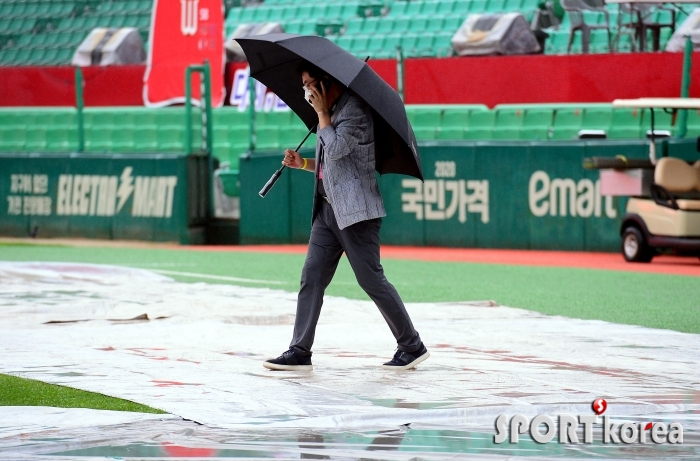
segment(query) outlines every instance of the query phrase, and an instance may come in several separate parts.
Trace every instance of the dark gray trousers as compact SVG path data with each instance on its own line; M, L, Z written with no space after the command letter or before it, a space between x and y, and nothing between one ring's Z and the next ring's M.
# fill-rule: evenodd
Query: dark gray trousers
M342 253L345 252L360 286L376 304L397 341L399 351L410 352L417 350L421 344L420 336L414 327L402 301L393 285L389 283L384 274L380 261L379 231L381 226L380 218L360 222L339 230L331 205L321 199L320 208L313 223L306 260L302 271L293 338L290 346L302 355L309 355L314 341L315 331L322 307L325 290L332 280Z

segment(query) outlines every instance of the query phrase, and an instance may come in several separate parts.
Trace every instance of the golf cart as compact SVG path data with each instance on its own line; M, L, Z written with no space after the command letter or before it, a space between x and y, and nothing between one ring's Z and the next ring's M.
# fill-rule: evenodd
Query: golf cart
M599 158L587 159L587 167L600 169L601 181L601 192L606 195L630 195L620 229L622 253L627 262L650 262L659 251L671 251L679 255L700 256L700 159L693 164L681 159L666 156L656 159L656 138L658 132L654 130L654 109L673 111L681 109L700 109L700 99L680 98L644 98L633 100L613 100L613 107L651 109L651 122L649 159Z

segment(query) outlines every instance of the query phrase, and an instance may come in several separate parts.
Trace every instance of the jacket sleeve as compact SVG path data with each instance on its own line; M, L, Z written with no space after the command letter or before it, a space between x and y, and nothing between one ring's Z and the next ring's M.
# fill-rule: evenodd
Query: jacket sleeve
M367 118L372 115L363 109L363 105L348 101L339 114L340 119L335 127L330 125L318 131L318 135L324 150L324 155L330 159L336 159L348 155L354 151L364 131L368 129L369 124Z

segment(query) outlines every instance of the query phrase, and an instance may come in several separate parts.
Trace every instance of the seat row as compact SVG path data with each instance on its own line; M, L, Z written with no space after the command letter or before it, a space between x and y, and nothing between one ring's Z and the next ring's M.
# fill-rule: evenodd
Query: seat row
M84 147L86 152L98 153L129 152L183 152L185 148L185 112L183 107L155 109L130 107L126 108L87 108L84 113ZM0 152L74 152L78 147L77 113L72 108L13 108L0 110ZM248 114L231 108L213 110L213 154L222 161L229 161L234 168L238 163L238 157L250 147L250 123ZM281 112L261 113L256 117L258 124L257 135L259 149L294 148L308 131L292 111ZM192 150L198 150L202 144L201 118L197 110L193 110L191 128ZM312 136L306 143L313 147L316 138Z
M500 105L491 110L484 106L476 106L417 108L419 106L407 106L407 112L417 138L424 140L454 140L463 139L486 140L568 140L577 139L581 130L603 130L610 139L643 139L650 128L650 115L648 110L612 108L610 104L580 104L546 105ZM674 124L672 115L659 111L655 111L655 129L673 132L678 128ZM700 111L689 111L688 124L688 136L700 136Z
M348 36L327 37L339 46L357 55L367 54L374 58L385 58L396 57L396 47L400 45L406 56L434 56L439 49L451 54L452 50L451 41L453 33L417 34L412 33L402 34L383 34Z
M500 105L491 110L482 105L446 106L407 106L407 114L418 140L572 140L578 137L580 130L604 130L610 139L642 139L650 127L649 110L614 109L608 104L573 104L541 105ZM184 108L89 108L84 111L85 147L86 152L184 152L186 132ZM72 108L13 108L0 110L0 151L66 152L75 151L78 146L77 113ZM213 111L213 153L222 161L229 161L235 168L240 154L246 152L250 143L250 122L246 113L228 107ZM257 149L262 150L295 148L306 133L306 129L293 112L257 113ZM201 146L201 116L194 109L191 122L192 148L196 150ZM655 129L676 131L671 115L655 111ZM700 111L692 110L688 118L688 136L700 136ZM312 136L305 145L313 146L316 139Z
M298 6L295 4L291 4L283 6L255 6L231 8L227 15L227 20L232 22L239 23L282 22L286 20L315 19L327 18L331 19L344 20L356 16L361 3L359 2L349 2L330 4L315 2L317 3L302 4Z

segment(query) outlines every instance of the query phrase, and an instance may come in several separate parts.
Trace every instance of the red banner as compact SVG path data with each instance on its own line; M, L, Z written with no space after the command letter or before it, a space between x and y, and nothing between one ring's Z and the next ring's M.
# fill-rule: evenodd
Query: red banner
M628 54L552 56L447 58L406 59L405 71L405 92L407 104L457 104L478 103L492 106L505 103L534 103L597 102L608 103L617 98L660 97L679 97L680 91L683 53L630 53ZM58 106L75 104L74 67L0 67L0 106ZM84 94L86 106L143 105L143 66L82 67L85 82ZM234 105L247 84L236 72L245 69L246 63L229 63L221 74L212 73L213 81L222 74L226 75L227 96L225 103ZM370 66L394 88L396 84L396 63L392 60L369 60ZM691 81L690 96L700 97L700 51L693 55L693 77ZM177 74L181 94L184 87L184 67ZM192 93L199 95L198 84Z
M145 105L155 107L185 102L185 70L190 65L204 64L205 59L209 61L211 68L212 104L216 108L224 104L224 68L225 60L224 37L224 12L222 0L155 0L151 25L150 46L144 82L143 98ZM192 96L194 104L199 104L200 94L200 79L197 73L192 76Z

